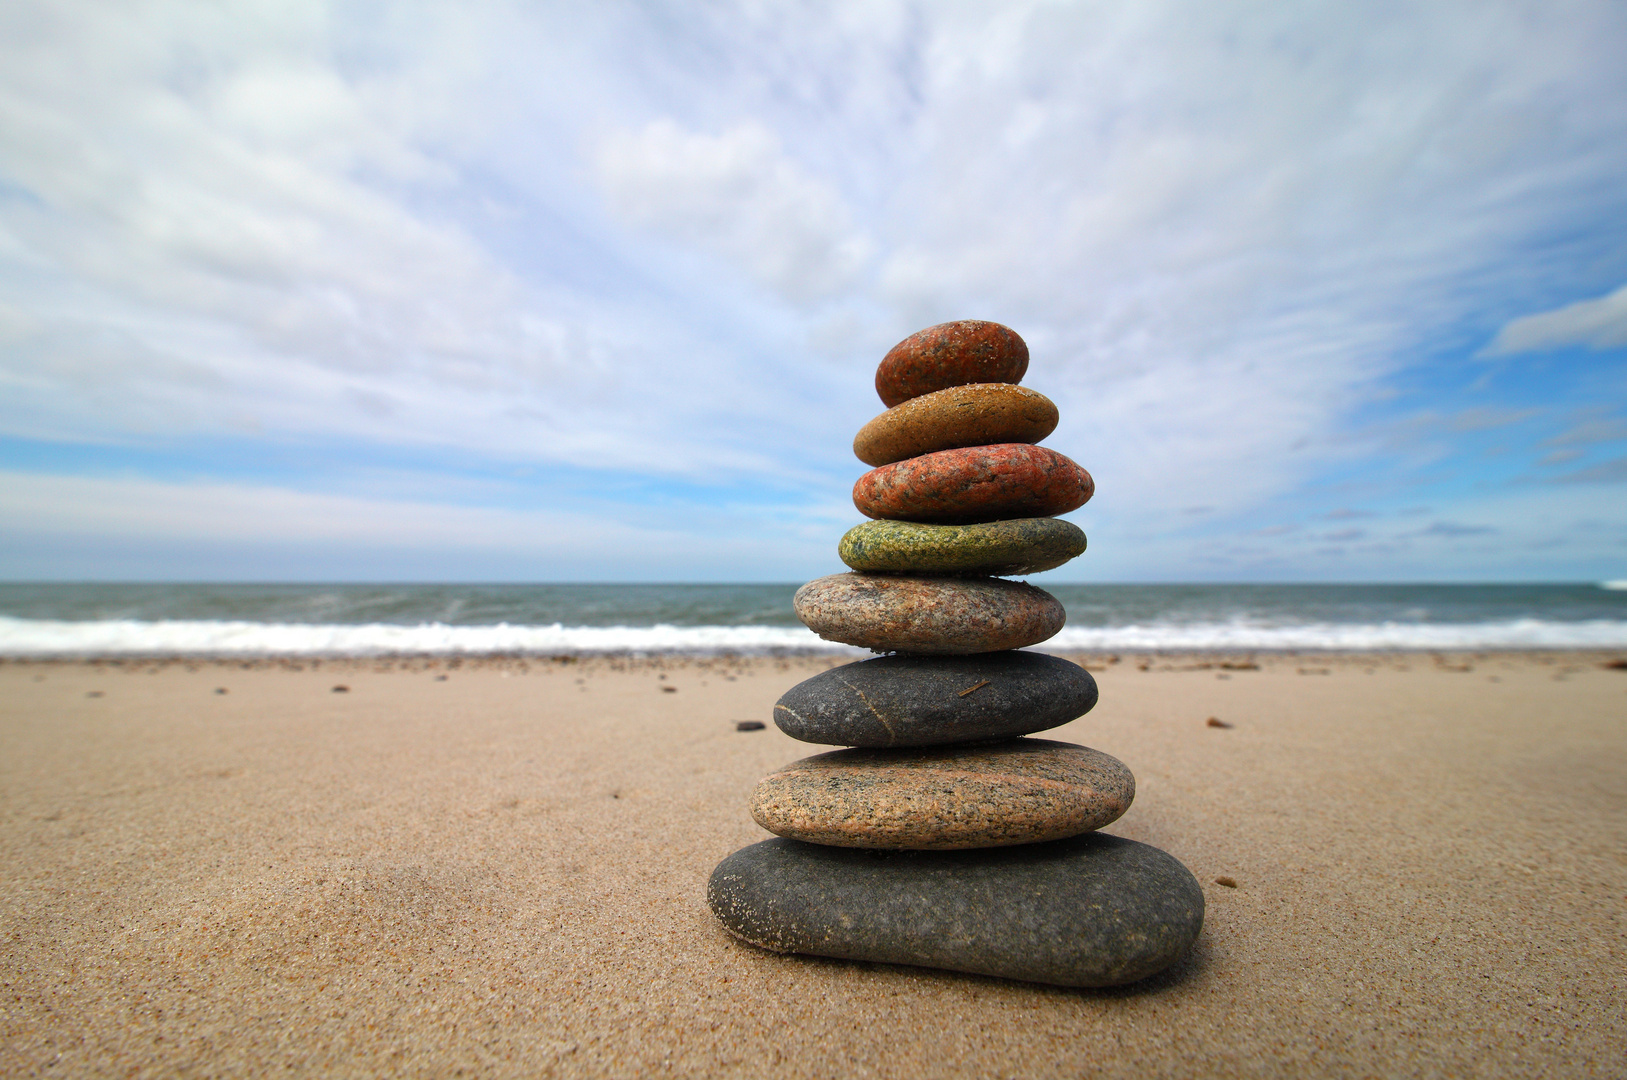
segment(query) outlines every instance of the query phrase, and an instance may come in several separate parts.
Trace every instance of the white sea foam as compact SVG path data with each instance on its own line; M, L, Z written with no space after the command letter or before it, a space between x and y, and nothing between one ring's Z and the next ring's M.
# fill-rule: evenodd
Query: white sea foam
M1152 650L1233 651L1240 650L1313 650L1340 651L1611 648L1627 647L1627 622L1617 620L1561 621L1518 619L1513 620L1457 623L1318 623L1267 625L1245 621L1065 628L1043 646L1061 651Z
M847 647L823 641L804 628L729 626L569 627L559 624L535 626L501 624L480 626L369 624L312 624L190 620L147 621L129 620L89 621L32 620L0 617L0 655L19 657L144 656L354 656L443 654L678 653L759 653L851 650Z
M631 653L761 654L791 652L862 653L850 647L823 641L804 628L749 626L693 626L609 627L498 625L479 626L364 624L313 624L191 620L142 621L136 620L79 621L22 619L0 616L0 656L21 658L151 656L332 656ZM1566 621L1520 619L1495 622L1266 625L1245 620L1068 628L1038 647L1047 651L1164 650L1219 651L1260 650L1324 650L1333 651L1612 648L1627 648L1627 620Z

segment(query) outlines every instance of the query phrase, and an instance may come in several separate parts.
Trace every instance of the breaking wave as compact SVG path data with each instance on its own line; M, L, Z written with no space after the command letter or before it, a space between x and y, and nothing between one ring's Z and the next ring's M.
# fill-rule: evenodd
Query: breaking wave
M1066 627L1043 647L1068 651L1138 650L1219 651L1401 651L1515 649L1627 648L1627 620L1560 621L1517 619L1499 621L1454 623L1309 623L1293 625L1264 625L1243 620L1203 623L1132 625L1095 627Z
M46 620L0 616L0 656L18 658L332 656L640 653L737 654L831 653L863 655L860 649L821 640L805 628L766 626L625 626L389 624L324 624L213 620ZM1627 648L1627 620L1562 621L1515 619L1500 621L1452 623L1312 623L1271 625L1245 620L1068 627L1037 648L1048 651L1333 651Z

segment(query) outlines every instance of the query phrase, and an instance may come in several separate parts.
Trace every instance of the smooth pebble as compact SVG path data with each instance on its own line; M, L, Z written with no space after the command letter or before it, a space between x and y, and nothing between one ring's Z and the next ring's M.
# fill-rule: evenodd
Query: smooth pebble
M792 598L796 616L820 637L881 652L905 652L931 654L972 654L1021 648L1042 642L1061 630L1066 611L1053 596L1031 585L994 578L935 578L851 573L821 577L802 586Z
M1194 944L1203 923L1204 895L1196 879L1176 858L1152 846L1097 832L1047 843L955 852L878 852L773 838L735 852L718 864L708 883L708 903L725 928L748 943L774 951L938 968L1067 986L1110 986L1138 981L1174 963Z
M1089 747L1040 739L1018 739L1002 743L906 750L846 749L798 760L759 780L750 802L752 817L764 828L779 835L816 844L875 849L953 850L1017 845L1060 839L1103 827L1123 815L1134 799L1134 777L1123 762Z
M871 420L854 438L854 454L868 465L879 466L946 449L1005 443L1038 443L1053 432L1059 420L1057 407L1041 393L1012 384L986 383L952 387L907 400Z
M838 543L838 554L849 567L863 572L956 575L1021 575L1055 569L1086 551L1086 534L1072 523L1053 518L1026 518L966 525L945 525L872 519L849 530Z
M1091 498L1095 486L1089 473L1070 459L1048 448L1025 444L1000 444L939 451L874 469L860 477L853 488L853 501L858 511L871 518L946 524L967 524L1018 518L1051 517L1077 509Z
M859 661L821 672L784 692L772 712L776 725L791 738L818 744L863 747L915 747L1010 738L1060 726L1088 713L1097 702L1098 690L1092 675L1079 665L1059 657L1028 651L1012 651L955 657L894 655Z
M1020 383L1030 361L1026 344L1017 333L1000 324L978 320L962 320L939 324L914 333L890 349L878 367L874 384L879 396L889 409L906 400L949 387L974 383Z

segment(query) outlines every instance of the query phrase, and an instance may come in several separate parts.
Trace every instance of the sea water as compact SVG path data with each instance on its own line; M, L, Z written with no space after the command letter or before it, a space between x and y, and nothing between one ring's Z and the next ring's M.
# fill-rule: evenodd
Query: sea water
M397 654L768 653L859 651L819 640L796 620L790 601L797 585L515 584L0 584L0 657L228 656L364 656ZM1434 650L1627 648L1627 591L1589 584L1523 585L1052 585L1039 581L1067 607L1068 625L1042 647L1054 651L1167 650Z

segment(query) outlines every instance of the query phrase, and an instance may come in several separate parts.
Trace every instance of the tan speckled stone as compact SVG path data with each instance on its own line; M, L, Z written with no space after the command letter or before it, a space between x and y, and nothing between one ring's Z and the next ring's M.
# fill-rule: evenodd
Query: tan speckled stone
M1134 798L1134 779L1128 768L1113 757L1087 747L1038 739L1020 739L1002 743L923 750L847 749L799 760L760 780L751 799L751 814L764 829L794 839L831 846L888 849L945 850L1007 846L1054 840L1097 829L1119 818Z
M1056 406L1041 393L1013 384L984 383L953 387L909 399L874 418L857 434L852 448L859 459L874 467L942 450L1003 443L1038 443L1054 431L1059 419Z
M822 576L802 586L792 599L797 618L823 638L883 652L896 651L938 655L971 654L1022 648L1051 638L1064 625L1065 612L1059 601L1044 591L1025 583L988 578L934 578L857 573Z

